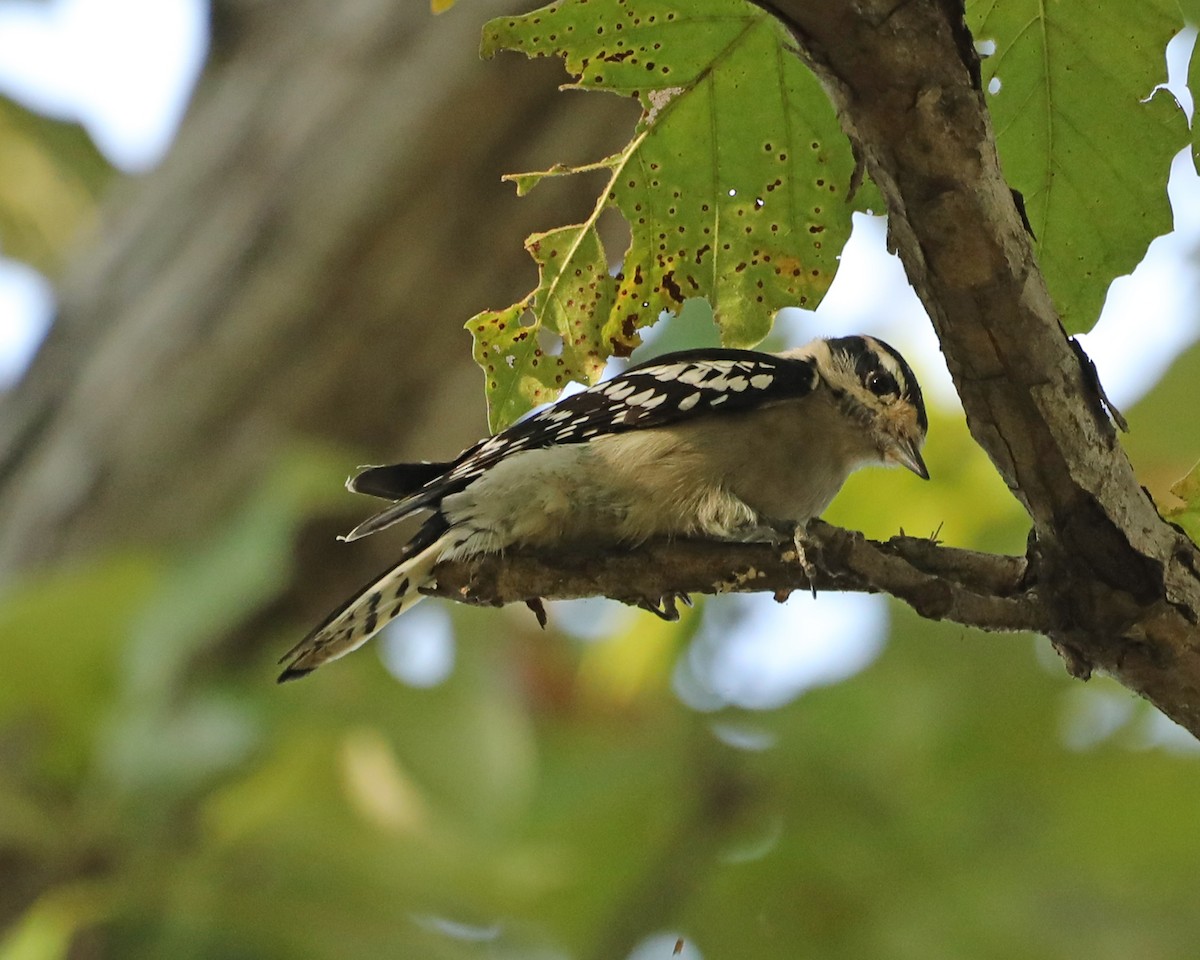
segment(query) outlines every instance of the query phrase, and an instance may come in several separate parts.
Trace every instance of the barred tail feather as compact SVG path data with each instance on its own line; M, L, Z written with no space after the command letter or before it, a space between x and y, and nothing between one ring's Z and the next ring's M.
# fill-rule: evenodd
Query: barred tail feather
M278 678L279 683L297 679L308 674L321 665L346 655L364 644L389 622L424 598L419 588L430 584L432 568L441 560L446 547L447 536L443 535L421 550L382 574L356 594L282 657L279 662L288 664Z

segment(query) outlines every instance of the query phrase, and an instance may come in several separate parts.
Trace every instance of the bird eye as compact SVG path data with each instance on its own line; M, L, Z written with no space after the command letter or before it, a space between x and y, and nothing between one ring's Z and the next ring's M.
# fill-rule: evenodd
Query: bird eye
M868 390L876 396L881 397L899 394L898 386L893 376L883 371L875 371L868 376L865 384Z

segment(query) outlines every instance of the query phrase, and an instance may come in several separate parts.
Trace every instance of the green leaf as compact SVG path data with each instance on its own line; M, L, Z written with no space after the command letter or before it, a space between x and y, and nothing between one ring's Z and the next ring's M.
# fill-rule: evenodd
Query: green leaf
M1186 117L1168 92L1154 90L1165 78L1165 44L1182 26L1177 5L1171 0L1115 5L1071 3L1046 4L1037 0L975 0L968 4L968 17L976 38L996 42L995 54L983 60L984 87L998 81L1000 89L988 96L1004 168L1010 183L1023 194L1041 266L1068 332L1084 332L1094 326L1111 280L1132 270L1144 255L1150 241L1173 227L1165 185L1172 157L1188 143Z
M508 425L530 408L553 399L570 378L594 383L602 371L608 354L600 343L595 324L579 319L583 310L602 315L611 309L614 293L601 242L593 223L532 235L525 244L541 270L539 286L528 299L503 310L482 312L471 318L466 325L474 337L473 355L485 372L490 427L494 432Z
M1200 23L1200 0L1178 0L1178 10L1185 21L1189 24L1194 26Z
M530 238L529 246L542 271L538 289L518 305L474 317L468 325L477 338L476 355L487 373L493 428L503 426L530 406L547 399L569 379L594 383L609 355L627 356L640 342L639 331L694 297L708 298L724 344L751 347L768 334L774 313L784 305L816 306L832 279L839 253L849 235L851 206L845 202L854 161L827 99L814 77L786 47L786 37L774 18L740 0L698 0L685 8L658 0L634 7L617 0L565 0L527 15L494 20L484 28L483 55L509 47L533 56L562 56L579 87L638 97L644 111L631 141L621 153L579 168L562 167L512 177L523 194L544 178L600 169L610 172L608 184L587 222ZM617 274L612 277L595 225L606 209L617 209L630 226L631 241ZM564 339L563 352L551 363L536 340L543 329Z
M110 167L80 127L38 115L0 97L0 249L7 256L23 260L48 273L56 268L65 249L92 215L97 195L112 175Z

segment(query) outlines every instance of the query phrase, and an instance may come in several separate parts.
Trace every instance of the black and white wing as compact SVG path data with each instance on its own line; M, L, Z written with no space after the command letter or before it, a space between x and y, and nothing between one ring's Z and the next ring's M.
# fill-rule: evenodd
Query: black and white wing
M703 349L665 354L561 400L465 450L453 462L441 464L405 464L368 468L348 483L350 490L397 499L397 503L361 524L344 538L350 541L379 530L415 512L435 507L443 497L464 489L496 463L519 452L565 444L584 443L604 435L665 426L704 416L726 415L808 395L818 384L816 364L805 355L782 356L747 350Z

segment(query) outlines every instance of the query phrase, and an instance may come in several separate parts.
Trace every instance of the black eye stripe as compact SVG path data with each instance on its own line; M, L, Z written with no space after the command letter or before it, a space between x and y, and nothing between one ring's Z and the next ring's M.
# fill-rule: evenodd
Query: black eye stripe
M891 374L896 384L897 394L911 403L916 410L918 427L923 431L927 429L928 423L922 393L912 370L901 354L887 343L875 337L849 336L827 340L831 350L842 354L860 382L868 390L867 379L873 372L882 369Z
M858 380L865 388L879 396L891 393L899 395L901 391L899 383L903 382L904 374L903 369L897 364L894 370L887 360L895 361L894 352L877 341L870 341L860 336L841 338L831 342L843 352L851 365Z

